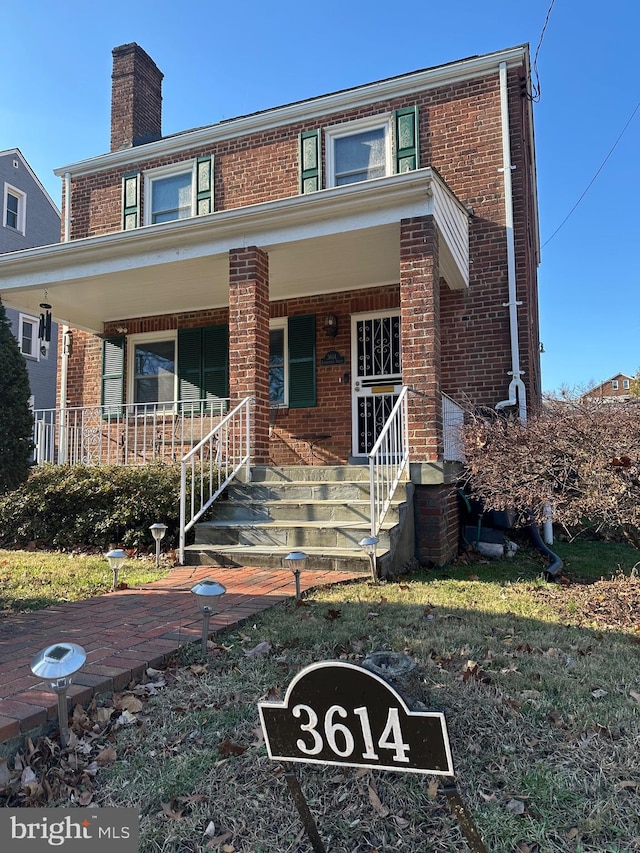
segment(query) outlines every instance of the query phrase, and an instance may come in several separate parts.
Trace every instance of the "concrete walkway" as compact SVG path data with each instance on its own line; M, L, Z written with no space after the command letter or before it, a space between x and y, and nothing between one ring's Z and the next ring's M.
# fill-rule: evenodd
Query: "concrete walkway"
M35 654L50 645L64 641L77 643L87 651L87 659L68 692L70 706L88 703L96 693L122 690L132 681L140 680L147 667L160 667L179 647L201 640L202 620L191 587L200 580L212 578L223 584L228 592L220 599L218 613L211 617L210 632L232 629L265 610L295 595L294 577L290 571L246 567L226 568L196 567L175 567L165 579L146 585L28 613L0 615L0 747L46 725L57 716L57 696L49 690L46 683L32 674L30 664ZM301 575L301 590L364 577L361 573L304 570Z

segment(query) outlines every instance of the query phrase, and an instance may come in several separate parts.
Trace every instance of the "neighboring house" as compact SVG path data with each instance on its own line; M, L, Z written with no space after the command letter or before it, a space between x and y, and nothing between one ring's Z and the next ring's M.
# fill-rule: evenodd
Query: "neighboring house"
M631 395L630 390L634 377L626 374L619 373L590 389L582 395L582 399L603 401L610 402L625 401L630 399Z
M60 213L18 148L1 151L0 150L0 188L2 208L2 217L0 223L0 253L13 252L33 247L55 243L60 241ZM9 307L11 297L7 296L5 307L10 325L27 363L33 408L53 408L56 403L57 345L57 325L52 322L50 343L38 339L40 307L35 311Z
M407 417L377 461L390 464L408 450L415 511L416 556L442 564L456 553L458 534L455 472L446 462L459 456L458 442L449 436L443 418L459 425L466 405L517 409L523 417L540 402L537 270L539 251L534 140L528 47L522 46L414 72L164 137L161 130L162 74L138 44L113 49L111 152L56 170L63 179L63 244L0 259L0 294L25 301L33 313L45 288L58 321L73 328L73 353L62 357L61 374L68 404L85 415L103 405L93 427L101 437L128 411L136 415L116 441L112 430L100 458L116 445L123 461L133 445L142 459L140 433L153 421L155 447L171 430L178 459L186 445L182 423L186 414L211 412L213 399L251 400L251 465L339 465L366 461L403 388L407 388Z

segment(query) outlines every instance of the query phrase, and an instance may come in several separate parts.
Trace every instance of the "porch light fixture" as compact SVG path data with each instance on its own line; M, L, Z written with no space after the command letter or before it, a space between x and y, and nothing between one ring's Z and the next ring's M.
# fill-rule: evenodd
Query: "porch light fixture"
M127 555L125 551L121 549L113 549L105 555L113 572L113 580L112 591L117 590L118 584L118 572L123 565L127 557Z
M157 569L159 566L161 541L165 535L168 526L161 523L155 523L149 527L156 544L155 563Z
M377 584L378 582L378 577L376 561L376 548L379 542L378 538L374 536L369 536L363 538L359 543L360 546L369 557L372 581Z
M330 337L336 337L338 330L338 321L336 315L332 313L328 313L325 317L323 327L326 334Z
M207 650L207 641L209 633L209 624L210 616L216 612L218 599L226 592L226 587L214 580L206 579L193 586L191 591L196 597L199 608L203 616L201 647L202 656L206 656Z
M33 674L47 681L50 688L58 696L58 714L61 746L66 747L69 742L68 711L67 706L67 691L72 682L73 677L84 664L87 656L85 650L80 646L73 643L61 642L50 646L38 653L32 660L30 666Z
M296 601L299 601L301 597L300 580L301 570L304 568L308 555L301 551L295 551L288 554L285 561L289 569L293 572L295 580L295 591Z

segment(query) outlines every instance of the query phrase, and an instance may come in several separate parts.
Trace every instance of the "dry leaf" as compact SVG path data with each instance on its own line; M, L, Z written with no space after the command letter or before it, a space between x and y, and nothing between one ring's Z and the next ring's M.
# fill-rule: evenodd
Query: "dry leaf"
M204 834L210 837L211 838L215 837L216 830L215 823L211 820L205 829Z
M232 742L229 738L225 738L223 742L218 745L218 749L219 753L222 757L226 757L230 755L241 755L247 750L247 746L242 746L236 743Z
M370 782L368 788L369 801L374 809L380 816L384 818L388 816L390 812L388 808L382 804L379 798L373 782Z
M406 829L410 825L410 821L398 815L393 815L393 819L399 829Z
M129 694L122 697L116 706L119 710L128 711L133 714L141 711L145 705L134 695Z
M511 799L506 805L506 809L513 814L518 815L524 814L525 810L525 805L521 800Z
M438 793L439 784L437 778L431 778L428 784L427 789L427 794L428 798L433 800L437 797Z
M596 699L598 699L602 698L607 695L607 691L604 690L600 688L597 688L591 692L592 697Z
M640 693L637 692L633 690L630 690L630 695L633 699L639 703L640 703Z
M162 812L164 816L172 820L184 820L183 813L183 809L177 808L177 804L175 800L173 800L169 803L162 803Z
M245 656L249 658L253 658L263 656L268 654L272 648L270 642L264 641L259 643L254 647L248 651L244 652Z
M116 722L118 725L125 726L133 724L137 722L137 717L129 711L125 709L120 715L117 719Z
M225 832L220 835L213 838L207 843L206 848L209 849L213 849L218 848L232 837L232 832Z
M117 758L117 754L115 750L112 746L109 746L104 749L100 751L96 757L96 761L98 765L103 766L107 765L114 762Z

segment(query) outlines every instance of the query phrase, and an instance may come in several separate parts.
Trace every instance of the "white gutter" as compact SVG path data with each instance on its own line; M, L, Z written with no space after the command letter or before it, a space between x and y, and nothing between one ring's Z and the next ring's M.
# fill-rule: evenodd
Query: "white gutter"
M71 238L71 223L72 219L71 212L71 173L67 171L64 175L65 210L64 225L64 242L69 242Z
M526 390L521 377L517 309L522 303L516 300L516 279L512 181L511 176L512 168L510 146L507 76L507 62L501 62L499 67L503 164L504 193L505 197L505 225L507 245L507 264L509 301L502 306L509 308L511 351L511 381L509 385L509 398L497 403L495 407L498 410L519 404L519 417L524 421L527 417L526 402Z

